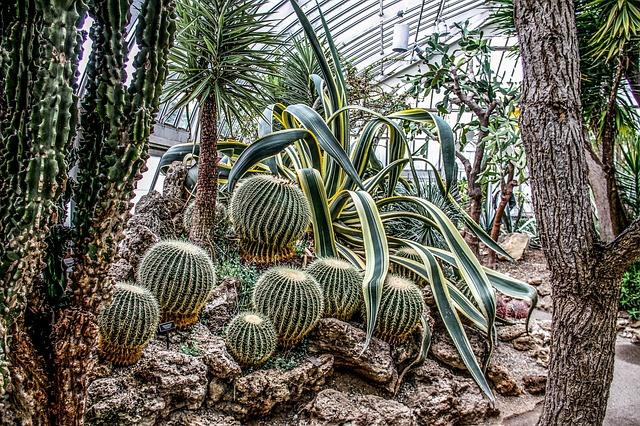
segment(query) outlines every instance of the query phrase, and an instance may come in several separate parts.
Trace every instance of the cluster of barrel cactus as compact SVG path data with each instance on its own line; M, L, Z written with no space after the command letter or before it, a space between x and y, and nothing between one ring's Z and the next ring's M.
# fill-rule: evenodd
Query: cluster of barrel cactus
M178 328L184 328L198 321L198 316L211 294L216 283L216 277L213 263L205 249L186 241L168 240L159 242L152 246L143 257L137 273L138 283L152 292L158 300L163 314L163 320L172 320Z
M354 315L361 305L362 299L362 277L359 271L349 263L343 260L336 258L319 258L308 266L306 270L320 285L323 291L324 307L324 317L333 317L342 320L349 320Z
M275 350L277 342L276 330L270 320L265 316L256 312L244 312L239 314L231 321L227 327L225 338L226 347L239 363L246 366L256 366L261 364L268 360Z
M304 234L310 223L310 208L307 200L303 193L294 182L269 175L259 175L244 180L234 192L230 205L230 211L231 221L240 240L240 248L243 259L249 262L261 264L269 264L290 259L294 254L293 244Z
M382 293L380 306L375 331L376 335L385 340L391 343L396 343L404 341L418 326L425 308L422 293L419 287L410 280L394 274L388 274L382 288Z
M291 346L303 339L315 326L320 319L324 310L322 290L314 278L300 269L278 266L267 270L258 280L253 290L252 301L256 310L270 319L274 326L280 342L283 346Z
M160 318L160 308L156 299L147 289L128 283L117 283L115 289L111 303L102 311L98 318L98 322L100 334L99 346L102 357L116 365L129 365L135 363L141 356L144 349L155 334Z

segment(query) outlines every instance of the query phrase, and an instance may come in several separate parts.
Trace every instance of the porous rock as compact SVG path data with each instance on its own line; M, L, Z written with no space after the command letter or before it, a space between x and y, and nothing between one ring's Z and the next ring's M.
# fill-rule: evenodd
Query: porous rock
M395 383L398 376L389 344L377 338L372 339L367 349L363 353L362 350L367 334L362 330L348 323L332 318L321 319L318 324L315 333L311 336L309 351L313 353L328 353L334 356L336 366L348 368L352 372L356 373L374 382L384 384Z
M483 424L487 417L498 415L498 411L492 408L491 404L471 379L455 375L432 359L427 359L423 364L412 371L409 376L410 382L405 383L401 388L398 400L412 409L418 424L441 426L455 424Z
M214 290L211 299L203 309L201 317L202 321L209 329L212 333L219 333L223 328L231 319L236 314L238 299L239 299L238 290L240 287L240 282L232 278L225 278Z
M531 394L536 395L543 394L545 391L547 376L546 374L535 374L533 375L528 375L523 377L523 381L525 389Z
M506 252L515 260L519 260L523 257L524 253L527 248L529 244L530 239L529 235L522 233L512 233L507 235L501 243L501 245Z
M487 370L487 378L493 383L495 391L501 395L510 396L516 396L522 394L522 390L518 384L514 376L506 366L497 364L491 364Z
M434 334L430 348L430 353L438 360L448 366L459 370L466 371L466 366L462 360L457 349L446 331L443 330ZM482 360L482 358L485 354L485 350L486 346L481 337L475 333L468 333L468 338L472 349L478 360Z
M273 410L276 406L286 403L297 401L307 392L319 390L333 370L334 357L327 354L308 358L299 365L291 370L287 371L276 369L258 370L236 379L233 385L233 392L226 393L221 401L215 405L216 409L232 414L237 417L264 416Z
M207 366L210 376L221 379L231 379L240 376L242 372L240 367L226 349L225 343L222 337L211 334L207 327L200 323L196 323L189 331L189 334L183 338L193 343L198 349L199 354L196 356Z
M171 415L163 424L166 426L242 426L241 422L231 417L208 410L199 410L195 411L181 411L173 413Z
M181 353L161 350L151 345L144 353L140 361L134 366L123 370L120 375L98 379L91 384L88 391L87 411L85 417L87 423L93 425L151 425L168 416L171 412L182 408L191 409L199 408L203 404L207 390L207 368L200 360Z
M393 400L389 400L373 395L359 395L341 392L333 389L326 389L319 393L316 397L305 409L310 418L304 424L313 425L338 425L347 424L355 426L413 426L418 424L413 416L412 410L403 404Z

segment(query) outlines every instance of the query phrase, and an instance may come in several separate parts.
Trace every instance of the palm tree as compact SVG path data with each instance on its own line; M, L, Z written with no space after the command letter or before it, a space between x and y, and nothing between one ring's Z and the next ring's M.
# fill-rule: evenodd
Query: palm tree
M215 217L215 209L218 183L217 168L218 161L217 144L219 137L219 122L226 122L231 129L235 123L249 120L259 114L265 105L267 96L271 91L267 76L275 74L277 69L275 50L279 44L277 35L273 32L271 23L261 9L266 3L262 0L179 0L177 4L178 23L175 46L170 53L170 75L167 88L167 100L173 101L174 108L181 108L195 101L200 109L200 143L196 199L189 239L195 243L211 249Z

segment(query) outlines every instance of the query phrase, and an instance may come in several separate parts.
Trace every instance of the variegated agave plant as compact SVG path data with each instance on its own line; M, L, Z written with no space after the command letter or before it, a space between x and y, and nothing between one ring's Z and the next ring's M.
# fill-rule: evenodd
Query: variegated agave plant
M494 398L481 367L475 357L461 321L463 316L486 336L491 349L495 343L496 290L512 297L529 300L535 305L536 291L528 285L482 266L473 254L450 219L437 207L420 196L420 189L401 177L402 170L408 166L417 182L414 162L426 159L411 156L401 123L408 121L434 127L443 153L445 179L438 182L442 193L460 210L464 222L487 246L505 256L509 256L463 212L448 193L455 175L454 139L452 131L443 119L423 109L405 110L386 116L365 109L371 117L355 140L351 140L349 128L349 111L362 107L348 106L345 82L337 51L323 17L320 13L330 54L327 58L310 23L295 0L290 1L320 64L322 75L310 76L323 102L324 118L307 105L273 105L267 108L260 126L260 138L232 158L233 166L228 177L228 189L232 191L238 180L247 172L259 172L269 167L270 172L299 182L311 205L313 233L316 254L321 257L343 257L364 271L363 291L367 318L367 345L374 331L382 293L382 287L391 263L396 263L416 273L429 283L444 324L470 373L489 398ZM407 216L422 221L443 236L447 249L431 247L408 240L385 235L384 222ZM385 131L389 139L389 164L382 168L372 167L375 139ZM445 263L457 270L468 289L469 298L444 277L443 270ZM404 246L412 248L421 256L419 261L393 255L394 250ZM423 320L424 338L421 357L428 351L430 331ZM428 212L427 216L401 209L408 204L413 204ZM413 191L411 195L397 195L395 189L399 183ZM380 212L382 206L397 207Z

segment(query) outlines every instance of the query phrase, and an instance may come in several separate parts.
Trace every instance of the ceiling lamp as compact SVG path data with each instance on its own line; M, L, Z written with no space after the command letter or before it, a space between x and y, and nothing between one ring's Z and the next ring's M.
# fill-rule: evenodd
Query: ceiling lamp
M392 49L395 52L402 53L408 51L409 28L409 24L403 23L398 23L394 25Z

